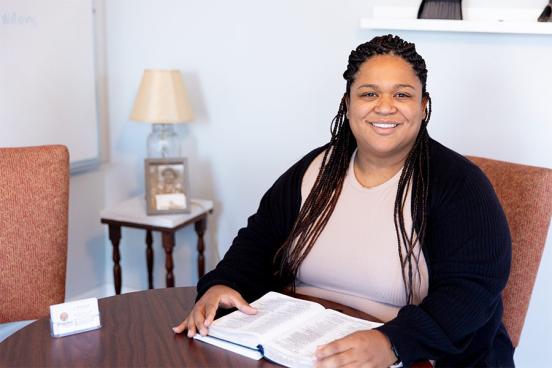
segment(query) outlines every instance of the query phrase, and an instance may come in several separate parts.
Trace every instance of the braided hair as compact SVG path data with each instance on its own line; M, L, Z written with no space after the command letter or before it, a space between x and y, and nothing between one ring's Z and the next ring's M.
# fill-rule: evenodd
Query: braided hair
M422 96L427 99L425 115L413 146L407 156L399 181L394 207L394 223L407 303L412 304L414 299L413 288L414 266L418 267L419 252L415 252L416 244L423 244L426 232L429 166L428 136L427 127L431 114L431 99L426 89L427 73L425 61L416 51L414 44L407 42L395 35L378 36L360 45L350 53L347 68L343 74L346 84L346 90L340 102L337 114L333 119L330 127L331 138L324 152L321 166L314 184L300 211L290 234L278 251L274 259L275 267L275 276L285 285L295 288L295 282L301 264L312 248L328 221L335 208L340 195L352 155L357 146L347 116L347 102L351 86L361 65L370 58L377 55L394 55L400 57L411 65L422 86ZM403 211L408 191L412 181L414 182L412 209L412 218L416 220L417 229L406 229Z

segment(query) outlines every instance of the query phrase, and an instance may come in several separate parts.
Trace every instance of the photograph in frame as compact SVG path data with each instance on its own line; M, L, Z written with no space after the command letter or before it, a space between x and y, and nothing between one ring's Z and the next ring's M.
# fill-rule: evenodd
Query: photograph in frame
M146 205L146 211L148 215L177 214L181 214L190 213L189 179L188 174L188 166L186 158L170 158L166 159L145 159Z

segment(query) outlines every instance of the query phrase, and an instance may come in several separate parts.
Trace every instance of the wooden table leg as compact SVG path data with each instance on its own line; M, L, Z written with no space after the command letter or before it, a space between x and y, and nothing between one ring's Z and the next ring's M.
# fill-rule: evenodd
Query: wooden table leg
M152 234L151 230L146 230L146 258L148 274L148 285L149 289L153 289L153 265L154 255L152 246L153 242Z
M163 247L165 251L166 280L166 287L174 287L173 262L172 252L174 247L175 241L175 236L174 232L162 232L162 239Z
M113 271L114 277L115 291L118 296L121 292L122 278L121 272L120 261L120 254L119 247L121 236L121 227L118 225L110 224L108 225L109 231L109 238L112 244L113 248L112 256L114 264Z
M197 246L198 256L197 265L198 263L198 276L201 278L204 274L205 267L204 250L205 248L204 235L206 228L207 221L206 218L203 218L197 221L196 221L194 225L198 238Z

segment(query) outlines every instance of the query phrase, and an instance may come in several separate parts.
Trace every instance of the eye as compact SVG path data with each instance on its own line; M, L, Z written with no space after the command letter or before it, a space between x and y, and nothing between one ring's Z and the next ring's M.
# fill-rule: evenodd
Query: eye
M364 92L359 96L364 97L370 97L372 98L377 96L378 95L374 92Z
M395 94L395 96L401 99L403 99L411 97L408 93L400 92L399 92Z

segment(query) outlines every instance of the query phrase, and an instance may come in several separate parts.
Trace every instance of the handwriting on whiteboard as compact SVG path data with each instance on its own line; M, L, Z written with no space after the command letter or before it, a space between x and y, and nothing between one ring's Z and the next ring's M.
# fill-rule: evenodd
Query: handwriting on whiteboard
M0 14L0 24L4 26L37 26L37 23L34 17L27 15L22 14L15 12L4 12Z

